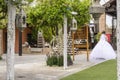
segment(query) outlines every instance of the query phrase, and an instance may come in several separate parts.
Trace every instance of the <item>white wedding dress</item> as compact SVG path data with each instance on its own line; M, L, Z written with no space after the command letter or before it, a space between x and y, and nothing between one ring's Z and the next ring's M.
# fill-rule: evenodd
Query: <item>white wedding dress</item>
M107 40L107 38L105 34L102 34L99 41L93 49L91 53L90 54L90 60L101 59L109 60L110 59L115 59L116 58L116 54L112 47Z

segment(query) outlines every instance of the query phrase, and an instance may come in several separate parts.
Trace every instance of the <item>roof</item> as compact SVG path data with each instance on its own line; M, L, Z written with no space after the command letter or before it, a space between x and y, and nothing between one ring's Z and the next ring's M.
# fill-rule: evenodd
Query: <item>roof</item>
M102 6L105 6L105 13L111 16L116 16L117 12L116 7L116 0L111 0L109 1Z

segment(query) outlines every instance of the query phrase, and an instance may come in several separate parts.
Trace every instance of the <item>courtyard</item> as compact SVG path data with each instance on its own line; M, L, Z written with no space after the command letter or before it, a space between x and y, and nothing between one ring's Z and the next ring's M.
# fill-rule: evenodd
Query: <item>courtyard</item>
M105 60L99 60L94 62L90 62L86 60L86 54L82 53L84 54L80 53L82 54L75 55L75 62L74 60L73 65L69 66L68 67L68 68L64 70L63 67L59 67L55 66L50 67L46 65L46 55L42 54L23 54L23 56L17 56L19 55L15 54L15 80L58 80L69 75L85 69L100 63L104 61ZM4 59L0 61L0 80L6 80L6 54L5 54L1 57Z

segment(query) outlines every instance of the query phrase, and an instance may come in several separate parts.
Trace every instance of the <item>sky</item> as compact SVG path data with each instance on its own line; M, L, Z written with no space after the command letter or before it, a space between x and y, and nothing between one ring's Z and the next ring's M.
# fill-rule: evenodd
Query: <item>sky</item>
M102 5L106 3L106 2L110 0L100 0L100 4Z

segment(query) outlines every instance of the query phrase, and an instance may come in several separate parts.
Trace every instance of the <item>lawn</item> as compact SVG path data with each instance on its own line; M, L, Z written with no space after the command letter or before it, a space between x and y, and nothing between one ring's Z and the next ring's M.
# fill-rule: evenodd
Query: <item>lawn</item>
M116 65L116 60L108 60L110 61L106 61L104 62L89 68L79 72L71 75L63 78L59 80L117 80L117 72L116 68L117 70Z

